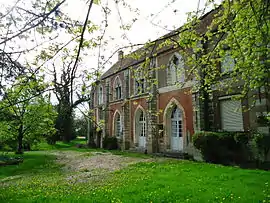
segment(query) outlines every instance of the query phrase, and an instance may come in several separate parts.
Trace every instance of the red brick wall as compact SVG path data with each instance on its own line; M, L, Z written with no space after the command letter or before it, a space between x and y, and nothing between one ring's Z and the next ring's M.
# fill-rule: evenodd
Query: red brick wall
M113 117L116 110L118 110L120 112L121 116L123 116L122 113L122 104L120 101L119 103L111 104L109 106L109 118L107 122L108 122L109 130L109 136L113 136L114 135L113 130Z
M131 141L134 142L133 137L134 139L134 128L133 123L134 125L134 120L135 112L137 108L139 105L143 107L142 108L146 111L147 111L147 103L145 98L139 98L135 100L132 100L130 104L131 105L130 110L130 116L131 114L130 118L131 134Z
M159 97L159 102L158 100L159 105L158 108L163 110L161 114L160 112L159 119L159 123L163 123L163 116L165 112L164 112L166 107L171 100L173 98L177 100L184 109L186 118L186 124L187 130L190 132L191 136L194 132L193 125L193 113L192 100L192 96L190 93L189 89L184 89L186 90L178 90L160 94Z

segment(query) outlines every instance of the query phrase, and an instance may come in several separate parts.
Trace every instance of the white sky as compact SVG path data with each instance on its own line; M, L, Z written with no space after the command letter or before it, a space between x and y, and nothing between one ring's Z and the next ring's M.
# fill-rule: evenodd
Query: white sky
M129 9L119 6L119 10L124 24L129 23L135 18L139 19L132 25L131 30L125 32L118 27L121 25L119 15L117 11L115 1L113 0L107 0L110 1L108 5L112 12L109 18L108 27L106 33L106 40L110 36L114 38L115 40L109 42L105 50L105 61L117 48L129 45L130 42L134 44L144 43L148 40L153 40L179 27L185 23L187 18L187 12L196 11L200 1L200 8L204 7L205 0L125 0L134 10L138 8L140 14L138 15L134 12L130 12ZM66 10L73 19L83 20L86 14L87 8L84 0L68 0ZM90 19L96 23L100 23L103 18L100 5L94 5L91 10ZM87 61L97 61L96 56L93 57L89 57ZM114 63L117 61L117 56L115 55L110 62ZM129 39L122 39L121 37L125 33ZM96 52L91 55L97 55L97 52ZM109 63L106 68L106 69L110 67ZM101 2L106 2L106 0L101 0ZM95 67L96 63L93 64Z
M120 3L118 9L114 0L101 0L101 5L94 5L92 8L89 19L99 26L104 18L101 6L106 4L108 1L108 6L112 13L108 17L108 25L104 39L108 41L108 44L102 47L101 53L104 57L106 61L118 48L132 44L144 43L149 40L153 40L179 27L185 23L187 18L187 12L197 11L198 3L199 1L200 8L204 8L205 0L118 0ZM67 3L60 9L68 14L74 20L84 21L86 14L88 5L87 0L67 0ZM98 57L98 49L89 50L88 56L84 58L83 65L88 69L96 69L98 62L97 55ZM129 31L124 31L119 28L121 26L120 15L124 24L130 23L135 17L137 20ZM8 5L13 5L15 0L0 0L0 12L5 13L4 7ZM111 65L117 61L117 54L111 58L110 63L106 65L104 71L106 71ZM126 3L131 6L133 12L128 9L122 6L122 1L128 2ZM18 40L22 47L29 46L30 42L26 41L24 44L22 40ZM33 59L34 53L21 57L24 61L26 58ZM122 38L123 33L127 35L127 39ZM126 49L125 54L132 49ZM133 11L139 9L139 13ZM65 40L64 34L61 39ZM25 6L28 7L27 2ZM115 40L111 40L112 37Z
M198 4L203 8L206 0L118 0L118 10L115 0L100 0L101 4L92 7L89 19L98 25L102 25L101 21L105 19L101 7L107 5L111 11L111 13L108 17L108 25L104 39L109 43L102 47L102 55L104 55L104 60L108 59L114 51L121 47L133 44L139 44L144 43L149 40L153 40L179 27L185 23L187 18L186 13L197 10ZM88 3L87 0L67 0L64 6L62 6L61 10L68 14L74 20L84 21L88 7ZM94 50L90 50L87 57L84 58L84 65L90 68L96 68L98 60L97 61L98 49ZM5 13L4 8L8 5L14 5L15 0L0 0L0 12ZM120 17L121 16L123 25L128 24L133 21L132 20L136 18L137 20L128 31L124 31L119 28L121 25ZM22 40L18 40L22 47L29 47L31 43L30 41L22 42ZM122 2L126 2L131 7L133 11L131 11L126 7L122 7ZM118 60L116 54L109 62L114 63ZM25 9L29 5L29 1L25 1ZM112 64L107 64L105 69L108 69ZM31 55L24 58L33 58L33 52ZM127 35L127 39L123 39L123 34ZM125 54L132 49L126 49ZM140 12L133 12L136 8ZM62 35L62 39L65 40L65 35Z

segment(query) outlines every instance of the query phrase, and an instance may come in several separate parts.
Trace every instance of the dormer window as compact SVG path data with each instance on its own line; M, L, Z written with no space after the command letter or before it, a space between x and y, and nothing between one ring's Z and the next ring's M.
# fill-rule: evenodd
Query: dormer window
M114 82L114 99L117 100L121 99L122 97L122 85L120 80L118 76L117 76Z
M167 73L167 81L168 85L174 85L178 83L183 83L185 79L185 74L184 63L182 58L179 54L175 53L171 58L169 62Z

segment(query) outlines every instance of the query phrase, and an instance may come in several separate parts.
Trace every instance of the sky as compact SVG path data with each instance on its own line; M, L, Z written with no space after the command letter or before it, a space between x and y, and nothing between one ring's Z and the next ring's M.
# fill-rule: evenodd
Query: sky
M110 36L114 38L114 40L110 40L104 51L105 59L111 56L112 53L118 48L129 45L130 43L135 44L139 44L147 42L149 40L154 40L183 25L186 21L188 12L196 11L199 3L200 8L204 8L205 0L124 0L133 10L138 9L140 13L132 12L127 8L123 7L120 2L117 10L117 8L114 0L108 0L108 6L111 10L111 14L108 21L109 27L108 25L105 37L108 40ZM65 11L74 19L83 20L86 14L87 7L84 0L68 0ZM106 1L102 1L101 5L94 5L91 10L90 19L99 24L104 19L100 9L103 4L104 6ZM130 23L133 19L137 19L129 31L123 31L118 27L121 26L121 22L120 15L124 24ZM88 59L87 61L96 61L96 51ZM110 60L114 64L117 60L117 54ZM120 37L126 33L127 39ZM109 68L112 64L107 64L105 70ZM126 49L125 53L132 50ZM93 63L94 67L97 63Z
M100 4L92 6L89 19L95 24L103 26L104 14L101 8L106 6L110 9L111 13L108 17L108 26L104 38L104 42L101 51L105 61L119 48L133 44L142 44L150 40L154 40L163 35L183 25L186 21L188 12L196 11L198 7L203 8L206 0L117 0L120 3L116 4L114 0L100 0ZM67 14L74 20L82 22L84 21L88 7L89 0L66 0L66 3L61 7L61 11ZM84 65L94 69L97 67L98 50L99 49L88 51L88 56L84 58ZM0 0L0 12L5 13L3 10L7 5L13 5L18 0ZM29 41L18 40L17 44L21 45L21 47L29 47L32 43ZM117 53L110 60L111 64L106 64L104 71L117 61ZM119 26L130 24L135 21L129 30L122 31ZM32 53L24 57L20 57L23 59L34 58ZM32 0L21 1L25 4L24 8L32 4L26 3ZM134 49L124 49L124 52L134 51ZM62 35L60 40L65 40L65 35ZM93 35L98 35L102 32L98 32ZM123 1L127 5L123 7Z
M101 25L104 19L104 14L102 8L106 6L110 9L111 13L108 17L108 26L104 38L107 43L103 43L101 54L104 58L103 61L105 61L109 58L111 58L109 62L105 66L103 73L113 65L117 60L117 54L111 56L119 48L133 44L142 44L150 40L154 40L183 25L186 21L188 12L196 11L198 7L203 9L206 0L117 0L120 3L115 3L116 0L100 0L102 2L98 5L93 5L89 18L94 24ZM61 11L67 14L74 20L77 20L83 22L85 18L88 6L88 0L66 0L66 2L61 9ZM81 68L96 69L98 65L98 49L89 50L89 51L87 56L83 57L83 63ZM0 12L4 13L6 12L2 9L8 5L13 5L16 0L0 0ZM25 47L30 46L31 42L29 41L18 40L16 42L18 46ZM21 57L21 60L30 60L34 58L34 52ZM129 24L134 21L135 21L129 30L123 31L119 26ZM124 49L125 54L135 49ZM64 34L59 40L66 40ZM30 4L25 3L25 9ZM124 1L127 6L122 6ZM93 35L98 35L101 33L99 32ZM22 2L27 2L32 0L24 1Z

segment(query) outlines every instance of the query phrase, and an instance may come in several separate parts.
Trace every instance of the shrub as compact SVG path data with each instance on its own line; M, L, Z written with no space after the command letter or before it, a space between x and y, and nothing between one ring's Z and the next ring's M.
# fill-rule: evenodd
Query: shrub
M106 149L111 150L118 149L118 141L116 137L113 137L105 136L103 140L103 148Z
M252 141L254 149L255 148L253 152L254 153L254 157L259 161L267 162L267 157L269 153L270 149L270 135L265 134L255 133L253 136Z
M201 151L203 157L206 162L226 164L239 163L247 161L250 155L248 145L249 137L244 133L217 132L198 132L193 135L193 142L195 147Z

